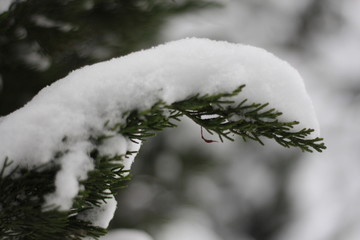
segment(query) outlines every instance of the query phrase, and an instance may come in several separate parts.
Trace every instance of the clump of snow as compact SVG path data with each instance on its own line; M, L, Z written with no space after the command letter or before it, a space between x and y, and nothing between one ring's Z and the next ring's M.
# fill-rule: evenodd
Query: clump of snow
M116 135L111 137L104 140L102 146L101 144L98 150L100 155L113 157L114 156L119 156L124 155L128 152L126 151L132 152L135 152L139 151L141 144L137 144L131 141L130 139L119 134ZM135 153L134 153L130 155L129 155L123 159L121 163L124 167L124 170L130 170L131 166L136 155Z
M72 204L73 198L76 197L80 189L79 181L87 179L87 173L94 168L91 160L87 153L89 150L89 144L84 145L84 143L81 144L84 146L77 145L72 151L65 155L61 160L61 170L57 173L55 181L56 188L55 192L46 196L46 207L51 206L58 206L60 210L66 210L71 208Z
M110 222L114 215L117 206L117 202L114 197L110 197L112 198L106 199L106 203L101 203L103 204L99 207L93 208L89 210L80 213L77 217L77 218L82 220L89 221L95 226L101 227L103 228L107 228Z
M32 167L51 161L56 161L62 166L56 178L56 192L47 197L47 204L55 204L64 209L70 209L72 200L80 188L78 181L86 178L87 172L94 168L89 153L94 147L89 139L109 132L107 127L124 121L124 113L135 109L146 110L160 100L168 104L185 99L198 93L202 95L233 91L242 84L246 84L245 90L235 100L239 102L246 98L251 102L266 103L284 113L280 120L290 121L295 120L300 121L299 129L304 127L316 129L313 137L318 136L318 124L311 101L306 92L302 79L296 70L286 63L265 50L255 47L212 40L191 38L172 42L150 49L133 53L126 56L84 67L72 72L66 77L45 88L24 107L3 118L0 124L0 165L7 157L15 163L11 166ZM141 144L132 144L123 136L118 135L103 142L99 149L102 154L109 155L121 154L138 149ZM122 163L130 168L134 155ZM55 155L59 152L64 154L56 159Z

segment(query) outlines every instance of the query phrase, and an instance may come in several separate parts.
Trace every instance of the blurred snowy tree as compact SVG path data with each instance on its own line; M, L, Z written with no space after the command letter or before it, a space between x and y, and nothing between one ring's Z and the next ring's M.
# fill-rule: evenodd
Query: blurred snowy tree
M192 0L178 1L138 0L72 0L68 1L58 0L33 0L29 1L14 1L9 10L0 14L0 76L2 81L0 95L0 115L5 115L24 105L41 89L55 80L63 77L71 71L85 65L116 57L144 48L150 47L159 42L158 35L163 26L170 17L186 12L202 9L214 5L207 1Z
M287 0L255 1L246 0L238 1L222 1L226 7L219 9L213 9L196 14L188 14L171 20L162 34L165 40L172 40L190 36L204 37L258 45L270 49L286 59L299 68L306 81L309 91L313 93L315 105L320 112L320 118L323 133L332 146L321 156L301 156L295 152L282 153L273 148L272 154L265 153L253 146L245 147L257 149L251 153L242 146L236 145L218 158L231 159L229 164L212 172L211 167L207 169L210 177L201 178L201 184L187 184L183 190L184 194L195 188L186 197L195 204L194 209L201 209L211 223L208 229L214 229L219 239L310 239L314 240L345 239L360 239L360 232L357 227L360 217L356 204L360 199L359 170L358 125L355 119L359 119L360 73L359 68L360 42L359 0L338 1L334 0L309 0L303 1ZM176 214L178 194L162 186L152 173L141 178L136 177L130 186L127 198L128 207L123 209L123 213L135 208L139 210L133 217L132 226L137 226L146 218L146 214L141 214L141 210L156 212L152 207L158 203L158 209L172 203L173 211L162 212L158 217L162 220L164 215L169 222L169 227L164 230L171 229L171 224L182 217ZM174 164L168 164L182 173L191 175L191 169L184 167L184 159L176 157L172 150L179 152L185 148L191 153L202 154L207 158L212 158L203 152L203 148L189 139L191 132L199 134L199 129L191 128L186 137L182 132L190 126L169 135L164 134L165 140L158 145L167 144L171 150L164 155L158 150L149 147L148 151L159 157L154 163L161 162L164 156L168 156ZM238 182L247 182L241 191L236 185L227 191L224 185L216 184L220 172L236 177L234 168L238 170ZM139 194L139 190L147 186L160 194L145 201L147 207L141 208L131 196ZM213 203L219 194L236 200L238 206ZM135 169L146 172L157 168L148 166L148 162L138 160L135 164ZM208 200L199 197L200 193L207 186L214 193L207 195ZM254 207L254 199L263 198L266 207L258 205ZM275 198L269 197L266 190L274 192ZM215 209L223 209L222 214L214 214ZM173 181L171 177L165 178L164 182ZM179 146L174 146L170 141L176 141ZM252 196L251 201L244 201L248 196ZM282 199L276 204L272 204L275 199ZM242 196L241 201L233 195ZM191 162L196 166L196 157ZM243 230L243 225L252 226ZM265 227L272 231L261 231ZM214 204L206 205L209 201ZM223 221L227 217L230 221ZM242 156L232 157L237 154Z

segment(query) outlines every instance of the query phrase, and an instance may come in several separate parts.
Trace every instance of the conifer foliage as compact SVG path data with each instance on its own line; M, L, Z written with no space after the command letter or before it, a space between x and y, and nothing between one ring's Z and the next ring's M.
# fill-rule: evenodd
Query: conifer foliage
M263 138L273 139L284 147L295 147L307 152L316 151L320 152L326 148L321 138L310 138L313 129L293 130L298 121L283 122L279 120L281 113L270 107L268 103L254 103L246 99L238 103L233 100L246 86L242 85L233 91L212 95L196 95L168 105L161 100L146 110L134 109L123 114L121 121L112 125L108 122L104 123L106 134L89 136L94 148L88 153L94 164L94 169L88 172L86 179L80 181L81 189L73 201L72 207L68 210L62 210L56 206L46 206L46 196L54 192L56 175L61 167L59 160L66 152L55 152L50 162L34 168L14 165L15 159L1 159L4 163L0 168L0 239L60 239L82 239L86 237L97 239L106 233L106 229L94 225L79 216L98 208L114 196L120 188L126 187L131 176L122 163L126 159L137 153L129 151L122 155L110 156L102 155L99 149L105 140L112 137L109 132L127 137L134 142L143 142L165 128L175 127L183 115L189 118L210 134L216 134L220 141L229 140L234 141L239 135L244 141L251 140L263 144ZM15 1L10 9L0 15L0 76L7 89L0 94L0 115L7 114L22 105L38 91L55 79L61 78L70 71L84 65L89 64L131 52L140 48L147 47L155 41L160 26L167 17L186 11L199 9L209 5L209 1L190 0L180 1L136 0L74 0L70 1L56 0L31 0L27 1ZM67 136L63 136L62 142L68 141Z
M123 156L108 157L100 155L95 147L90 155L95 164L95 169L89 172L87 179L81 182L83 188L74 200L72 208L66 212L52 207L44 208L44 196L54 191L54 180L59 167L56 161L56 157L60 157L62 153L57 153L52 161L35 169L15 168L8 174L4 174L6 168L12 164L8 158L0 170L0 234L3 239L80 239L86 236L96 239L106 233L106 229L94 226L90 222L79 219L77 215L98 207L127 183L130 176L121 164L121 160L135 153L129 152ZM308 139L308 135L314 130L306 129L298 131L291 130L298 122L282 122L277 119L282 114L274 109L268 109L268 104L250 103L245 99L240 104L234 105L233 97L239 94L245 86L242 86L230 93L223 93L215 95L196 95L187 99L169 105L159 102L146 111L134 110L124 114L126 118L125 123L106 127L115 133L129 137L133 141L143 141L168 127L175 127L178 120L184 115L191 119L209 132L217 134L221 140L226 139L233 140L236 135L240 136L245 140L253 140L263 144L261 137L273 139L285 147L297 147L304 151L311 151L315 150L320 152L326 148L321 138ZM100 146L102 141L110 136L92 136L95 145ZM62 140L66 142L66 137Z

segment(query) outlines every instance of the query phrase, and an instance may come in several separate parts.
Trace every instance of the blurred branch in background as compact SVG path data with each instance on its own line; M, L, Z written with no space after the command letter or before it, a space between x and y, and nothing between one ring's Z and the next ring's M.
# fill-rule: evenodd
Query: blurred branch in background
M314 102L319 115L322 132L329 143L329 149L321 156L298 156L300 161L291 161L289 168L285 170L287 178L283 178L284 197L281 205L287 209L283 212L277 209L266 222L268 227L284 213L286 221L271 234L260 237L256 234L241 230L243 239L297 239L325 240L334 239L360 239L358 224L360 220L360 213L350 209L357 209L356 204L360 199L359 168L358 158L360 154L358 146L360 129L357 123L360 115L359 107L360 103L359 91L360 87L360 20L359 16L360 2L356 0L337 1L333 0L318 0L294 1L290 0L252 1L226 1L222 9L210 9L196 15L188 14L171 20L162 34L167 41L188 36L199 36L258 45L269 49L289 60L299 71L304 78L311 95L315 97ZM275 152L273 156L257 154L250 159L262 159L277 158L277 165L295 159L294 155L279 155ZM243 154L243 149L238 146L239 164L249 161ZM256 171L243 165L251 174ZM244 177L243 181L250 183L252 179ZM270 169L266 174L279 174ZM278 185L274 185L270 188L275 192ZM227 172L235 168L233 167L222 170ZM258 225L254 225L256 230L261 232ZM266 185L264 179L261 184ZM226 239L240 239L235 237ZM265 166L263 161L260 165Z
M191 0L179 1L135 0L130 1L124 0L75 0L71 1L55 0L50 1L44 0L33 0L29 1L14 1L9 10L0 14L0 71L3 91L0 92L0 116L15 110L23 105L45 86L58 79L63 77L69 72L82 66L120 56L143 48L147 48L159 42L158 34L162 27L170 17L186 12L199 10L217 5L208 1Z

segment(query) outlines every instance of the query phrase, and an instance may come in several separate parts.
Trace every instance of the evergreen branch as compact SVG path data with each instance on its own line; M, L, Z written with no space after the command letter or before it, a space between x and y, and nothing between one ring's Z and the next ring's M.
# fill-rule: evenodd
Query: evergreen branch
M268 108L269 104L250 103L245 99L237 105L231 98L238 95L246 85L242 85L230 93L223 93L211 96L207 95L201 96L198 94L185 100L176 102L170 105L160 102L156 103L151 109L140 112L135 110L128 114L125 124L118 124L111 129L128 137L134 142L146 140L148 137L155 136L156 132L171 127L176 127L172 120L178 121L181 116L185 115L204 128L211 134L216 133L222 142L225 138L234 142L234 135L240 135L244 141L253 140L263 145L262 137L273 139L282 146L287 147L297 147L304 151L311 152L314 150L320 152L326 149L322 138L308 139L313 130L311 129L303 129L299 131L294 131L293 128L300 123L296 121L286 122L282 122L277 118L283 114L277 111L273 108ZM164 109L169 110L167 115L164 113Z
M86 209L95 206L99 207L102 203L106 202L106 199L110 198L117 193L118 190L127 186L127 184L131 177L128 170L124 170L124 166L121 164L122 160L125 156L102 156L98 154L97 150L93 150L91 155L94 160L95 164L94 170L89 172L87 179L80 183L84 186L84 190L80 192L75 202L76 206L73 208L81 208Z
M311 152L314 150L320 152L326 148L322 138L308 139L307 137L314 131L311 129L303 129L299 131L293 131L294 126L300 123L295 121L289 122L282 122L277 119L283 114L273 109L268 109L268 103L263 104L255 103L248 103L247 98L234 107L235 102L230 99L240 93L244 86L244 84L234 91L230 93L220 94L213 96L206 95L202 96L197 95L189 99L171 104L168 108L178 111L191 119L196 123L205 128L211 135L214 131L218 136L222 142L224 138L229 140L234 141L233 135L238 135L242 137L244 141L249 139L264 144L260 137L264 137L273 139L281 145L285 147L297 147L304 151ZM227 100L223 100L225 97Z
M107 232L104 228L92 226L90 222L84 221L76 217L80 214L98 207L117 192L121 188L125 187L130 178L129 172L123 168L122 160L135 152L128 152L124 155L106 156L100 154L98 149L110 135L101 135L97 136L89 136L89 141L94 145L93 149L89 154L94 163L94 170L90 171L86 180L81 181L82 189L74 199L72 208L67 211L61 211L55 208L44 209L45 195L55 192L55 177L60 169L59 160L69 151L56 152L50 162L33 169L15 167L5 176L6 169L10 167L12 163L10 159L6 159L0 171L0 236L5 239L80 239L86 236L96 239ZM289 122L283 122L279 120L281 113L272 108L269 108L269 104L250 103L245 99L236 105L233 98L242 92L244 84L232 92L213 95L196 95L185 100L169 104L160 101L146 111L132 110L123 115L123 120L111 126L107 120L104 125L104 132L111 132L125 136L134 142L143 141L166 128L175 127L181 116L187 116L211 134L217 134L222 142L225 138L234 142L234 136L239 135L244 141L253 140L263 145L262 137L273 139L284 147L297 147L304 151L310 152L314 150L320 152L326 148L322 138L308 139L313 130L305 128L297 131L293 129L299 123L295 121ZM61 141L65 143L69 137L65 136Z
M59 170L59 167L51 163L40 166L35 169L21 168L16 168L9 174L0 178L0 239L4 240L19 239L28 239L32 240L45 239L54 239L58 240L69 239L79 240L86 236L93 237L98 237L106 233L104 229L92 226L90 223L79 220L72 216L76 212L75 210L67 211L61 211L54 209L47 211L42 210L42 206L45 201L44 196L55 191L54 183L56 174ZM1 170L3 172L12 164L6 164Z

